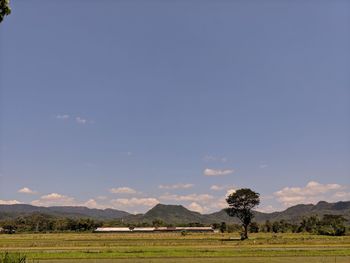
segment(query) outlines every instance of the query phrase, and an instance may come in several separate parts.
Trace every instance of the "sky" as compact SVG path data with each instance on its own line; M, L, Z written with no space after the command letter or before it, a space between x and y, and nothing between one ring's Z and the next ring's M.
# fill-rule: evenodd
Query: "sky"
M177 1L51 0L11 0L12 13L0 26L0 204L24 203L43 206L62 205L80 205L99 208L109 207L135 213L144 212L158 203L179 204L202 213L217 211L226 206L225 196L236 189L248 187L261 194L260 211L276 211L300 203L316 203L321 200L332 202L350 199L350 1L235 1L181 0Z

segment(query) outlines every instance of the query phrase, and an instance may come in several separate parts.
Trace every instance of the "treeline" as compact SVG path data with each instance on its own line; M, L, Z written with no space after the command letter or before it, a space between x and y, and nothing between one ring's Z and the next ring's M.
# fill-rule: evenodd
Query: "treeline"
M297 224L288 222L287 220L283 220L271 222L268 219L264 224L259 224L255 222L252 222L249 227L249 232L252 233L264 232L267 233L300 233L305 232L313 234L327 235L332 236L341 236L346 234L346 229L345 222L347 221L342 215L337 215L325 214L322 219L316 216L312 216L303 218L301 222ZM220 224L214 224L214 227L222 232L233 232L239 228L239 225L227 225L224 222Z
M102 226L102 222L98 222L94 220L87 218L79 218L57 217L38 213L25 216L20 216L15 219L8 220L4 220L0 221L0 227L2 228L2 232L8 233L21 232L53 232L76 231L91 231L96 228Z
M125 222L121 219L103 222L87 218L81 218L59 217L38 213L25 216L20 216L15 219L1 220L0 225L3 233L28 232L59 232L72 231L76 232L91 231L98 227L118 226L133 227L166 226L182 226L197 227L206 225L198 222L183 224L168 224L160 219L156 219L151 222L143 222L133 223ZM251 223L249 227L249 232L254 233L262 232L269 233L299 233L304 232L316 234L335 236L346 235L346 228L345 224L347 220L342 215L329 215L322 216L322 219L316 216L305 217L298 223L292 223L286 220L270 222L268 219L265 223L259 224L255 222ZM241 230L241 226L237 224L227 224L224 222L212 224L213 227L221 232L236 232Z
M0 225L3 233L30 232L58 232L73 231L77 232L88 231L92 231L98 227L143 227L160 226L175 227L186 226L192 227L205 226L205 225L197 222L184 224L168 224L160 219L156 219L151 222L125 222L121 219L105 221L96 221L92 219L86 218L55 217L55 216L39 213L35 213L27 216L20 216L15 219L5 220L0 220Z

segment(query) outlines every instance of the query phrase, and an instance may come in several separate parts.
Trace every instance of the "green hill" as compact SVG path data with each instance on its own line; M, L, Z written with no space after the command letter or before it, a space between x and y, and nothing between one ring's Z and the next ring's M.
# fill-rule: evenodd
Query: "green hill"
M151 222L155 219L159 219L165 222L172 224L177 224L185 222L199 222L203 221L203 215L197 212L191 211L187 209L181 205L170 205L158 204L147 212L147 213L143 215L143 221L147 222Z

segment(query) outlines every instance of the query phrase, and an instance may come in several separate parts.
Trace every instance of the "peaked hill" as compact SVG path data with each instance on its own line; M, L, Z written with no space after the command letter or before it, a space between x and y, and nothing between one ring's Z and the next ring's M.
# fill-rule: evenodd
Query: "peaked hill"
M153 220L160 220L169 224L176 224L196 222L203 222L204 216L197 212L191 211L187 209L181 205L171 205L157 204L157 205L141 216L139 215L134 216L130 216L124 219L127 221L135 222L137 219L142 222L152 223Z

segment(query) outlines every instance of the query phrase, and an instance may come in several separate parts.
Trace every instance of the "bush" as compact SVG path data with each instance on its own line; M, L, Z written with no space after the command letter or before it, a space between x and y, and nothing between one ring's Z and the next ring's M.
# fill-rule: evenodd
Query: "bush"
M322 235L335 236L341 236L345 235L346 230L345 227L337 227L329 225L324 225L326 226L321 226L318 232L318 234Z
M256 222L252 222L249 227L249 232L252 233L258 233L259 231L259 226Z

